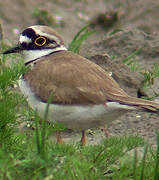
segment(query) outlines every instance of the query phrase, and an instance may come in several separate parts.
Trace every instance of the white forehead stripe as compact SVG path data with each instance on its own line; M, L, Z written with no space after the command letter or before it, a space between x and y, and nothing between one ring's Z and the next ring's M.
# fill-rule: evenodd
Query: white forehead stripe
M20 40L19 38L20 43L25 43L29 44L31 41L32 43L32 39L31 39L26 36L20 35Z

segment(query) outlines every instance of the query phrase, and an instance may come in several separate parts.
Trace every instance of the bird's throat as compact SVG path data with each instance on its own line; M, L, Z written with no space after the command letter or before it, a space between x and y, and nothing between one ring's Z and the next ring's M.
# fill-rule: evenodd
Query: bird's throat
M35 60L44 56L46 56L50 54L55 53L59 51L67 50L68 49L64 46L62 46L55 48L51 49L47 49L33 50L24 50L22 51L22 55L24 59L25 64L29 64L29 62L33 62Z

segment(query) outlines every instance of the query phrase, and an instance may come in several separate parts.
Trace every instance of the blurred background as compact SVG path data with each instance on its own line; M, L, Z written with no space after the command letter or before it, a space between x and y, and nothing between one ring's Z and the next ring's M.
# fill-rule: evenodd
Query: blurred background
M75 0L71 0L67 1L63 0L35 0L37 1L29 0L7 0L3 1L1 0L0 5L0 23L2 24L4 33L4 37L7 43L14 43L18 36L17 34L27 27L31 25L38 24L43 24L51 26L60 32L64 39L67 44L71 41L73 37L77 32L81 28L86 24L91 23L93 28L96 28L99 37L93 38L89 38L95 41L100 40L101 36L106 33L106 32L118 27L123 29L128 28L137 28L144 31L144 32L151 33L158 31L159 25L158 19L159 15L159 1L139 0Z

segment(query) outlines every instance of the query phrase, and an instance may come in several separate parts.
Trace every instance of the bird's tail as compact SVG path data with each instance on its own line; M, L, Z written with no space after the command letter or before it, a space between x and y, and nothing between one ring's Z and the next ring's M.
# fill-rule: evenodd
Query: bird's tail
M123 97L123 100L121 96L120 99L117 101L121 104L122 104L136 107L142 109L149 111L158 112L159 112L159 103L158 103L154 101L146 100L133 97L127 96L128 97Z

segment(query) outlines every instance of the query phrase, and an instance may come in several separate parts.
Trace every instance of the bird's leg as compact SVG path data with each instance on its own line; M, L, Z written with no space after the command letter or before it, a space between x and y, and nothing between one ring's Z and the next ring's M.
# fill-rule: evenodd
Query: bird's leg
M83 147L86 143L86 137L84 129L82 132L81 144Z
M103 131L106 138L108 138L110 136L109 133L108 129L104 127L101 129Z
M56 135L57 144L62 144L64 142L62 140L60 131L58 131L57 130Z

